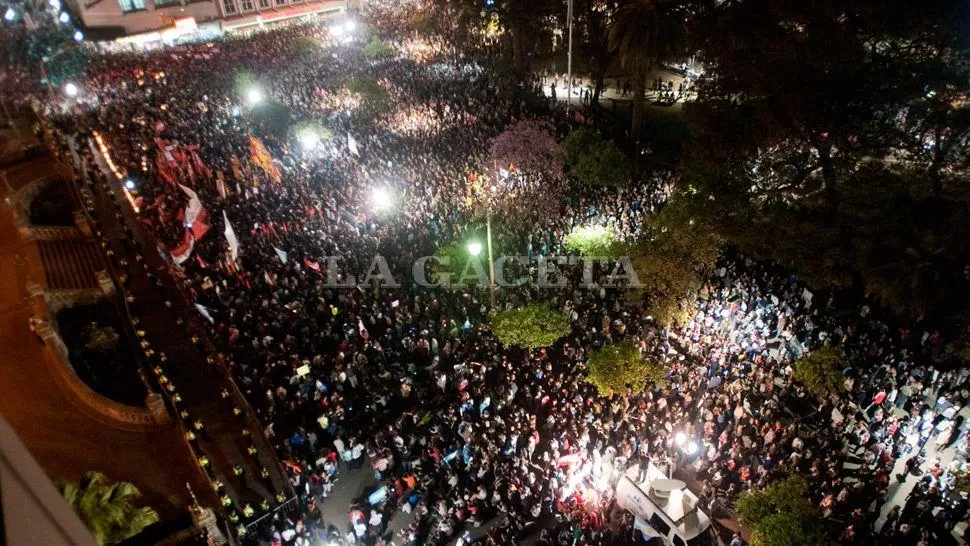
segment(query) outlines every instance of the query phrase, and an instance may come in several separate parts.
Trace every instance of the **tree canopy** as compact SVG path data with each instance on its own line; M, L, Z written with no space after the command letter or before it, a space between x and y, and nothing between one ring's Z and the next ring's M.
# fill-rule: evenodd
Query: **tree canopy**
M824 399L833 394L841 393L844 389L844 379L843 372L845 360L845 355L841 348L829 346L815 350L800 358L794 365L794 379L803 385L811 393L819 399Z
M665 383L666 368L662 363L655 361L649 361L644 358L640 350L633 342L624 341L608 345L597 351L590 352L587 364L588 371L587 380L596 387L599 392L604 395L611 392L622 393L629 387L638 392L650 387L661 386Z
M60 489L63 497L100 544L115 544L139 533L145 527L160 520L157 512L148 507L136 507L133 502L142 495L136 486L126 482L111 482L102 472L86 472L78 484L64 484Z
M597 131L586 129L581 129L570 132L563 144L564 163L568 173L580 181L589 185L619 186L629 181L631 170L631 162L612 140L603 139Z
M964 271L970 251L970 193L967 146L970 141L970 105L966 92L970 63L955 22L964 19L956 2L894 1L891 9L870 0L845 4L755 0L724 3L691 21L697 32L690 33L706 71L697 84L698 99L684 106L690 129L679 186L670 203L744 253L769 260L796 271L801 279L816 287L857 288L902 317L924 316L962 330L967 322L953 319L970 303L970 281Z
M549 346L570 333L571 326L567 315L545 303L531 303L521 307L497 312L491 320L491 330L501 343L507 346L516 346L530 349L534 349Z
M553 127L550 123L540 120L527 120L514 123L492 140L490 151L491 160L497 168L515 171L532 175L541 175L556 179L562 178L562 150L556 140Z
M618 239L619 235L613 226L595 225L577 227L564 238L564 245L566 249L585 257L614 257L619 247Z
M752 489L742 493L735 504L735 509L743 522L751 526L753 531L751 542L752 546L812 546L825 543L824 537L820 531L820 513L810 501L805 480L798 476L790 476L760 489Z

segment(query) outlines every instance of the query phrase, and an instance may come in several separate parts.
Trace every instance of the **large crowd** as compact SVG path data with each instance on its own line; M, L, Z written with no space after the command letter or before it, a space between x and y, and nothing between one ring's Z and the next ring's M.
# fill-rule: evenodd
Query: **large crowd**
M617 507L612 492L621 475L641 476L648 463L689 480L708 512L725 513L740 493L793 473L808 481L811 500L831 523L833 544L933 544L967 515L967 500L952 483L969 445L960 411L967 401L966 371L938 371L932 357L939 353L939 334L885 326L862 307L852 315L834 315L795 278L745 258L724 258L716 274L698 294L698 314L683 327L663 328L618 289L581 289L581 271L565 267L566 288L552 290L526 285L497 291L500 309L542 299L570 315L573 332L551 347L533 352L502 346L488 330L488 292L483 286L433 290L415 286L335 288L327 284L326 257L340 258L340 276L361 278L380 254L396 274L410 271L413 261L462 236L477 219L471 180L488 174L489 141L512 123L539 114L559 119L531 87L446 47L423 45L417 36L397 36L406 54L368 60L359 41L332 37L324 24L305 23L204 44L181 45L149 53L115 53L98 58L72 112L51 114L63 131L103 135L110 157L136 181L142 218L168 258L186 238L187 193L162 175L165 142L177 151L195 145L199 162L175 169L175 178L198 194L213 228L194 238L190 258L179 265L186 293L212 313L214 339L287 468L302 507L300 514L266 518L254 532L280 544L307 544L319 537L371 544L445 544L474 535L484 544L513 544L534 535L540 544L628 544L633 518ZM546 199L524 200L499 212L496 247L521 255L563 253L563 235L590 223L611 225L625 237L636 237L643 218L661 207L675 180L671 173L657 172L622 190L581 188L568 181L547 188ZM633 340L646 358L664 362L667 388L605 395L584 381L589 353L617 340ZM795 359L822 346L841 346L848 360L844 395L817 401L792 379ZM373 506L363 497L344 521L324 521L321 509L341 473L366 464L388 498ZM323 137L309 148L247 102L245 86L254 85ZM367 112L346 88L351 78L371 78L389 91L386 112ZM903 506L892 509L881 528L875 526L893 480L920 480ZM251 162L250 134L264 142L280 172L279 180ZM919 460L928 443L958 447L955 464ZM376 187L396 196L391 211L376 211L369 200ZM415 516L396 536L389 536L388 523L401 510ZM224 216L238 237L239 257L233 261L224 232ZM893 475L896 460L907 460L905 474ZM535 206L551 198L555 212ZM687 454L680 437L697 443Z

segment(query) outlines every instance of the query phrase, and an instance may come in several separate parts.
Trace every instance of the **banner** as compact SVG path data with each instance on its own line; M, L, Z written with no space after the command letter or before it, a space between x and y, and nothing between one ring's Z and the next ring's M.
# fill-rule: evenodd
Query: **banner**
M318 262L312 261L307 258L304 259L304 264L308 267L318 272L320 271L320 267Z
M166 182L173 185L177 183L175 176L171 168L163 158L161 152L158 152L156 156L156 165L159 176Z
M225 183L223 177L221 170L217 174L216 187L219 194L222 199L226 199L227 195L227 191Z
M273 247L276 253L283 264L286 264L288 261L288 254L284 251L274 246L275 247Z
M192 232L195 240L199 240L206 234L210 227L210 219L208 211L204 208L202 208L191 227Z
M273 161L272 157L261 140L249 134L249 139L251 155L251 159L253 163L261 168L267 175L277 183L282 179L278 168Z
M634 526L634 530L640 532L645 540L649 541L653 538L663 538L661 534L655 529L644 519L636 515Z
M359 158L359 150L357 144L357 142L353 136L348 132L348 147L351 153Z
M225 236L229 245L231 257L233 261L236 261L239 249L239 244L225 211L223 211L225 226Z
M154 140L159 152L166 163L172 170L178 168L178 163L175 156L175 148L169 141L156 137L155 136Z
M197 194L192 190L184 185L180 184L178 185L189 198L189 202L186 207L185 212L185 223L186 227L192 228L196 220L202 212L204 208Z
M189 259L194 247L194 239L191 230L185 230L183 241L179 246L171 250L171 255L174 262L179 266Z
M238 181L243 179L243 173L241 168L240 161L236 155L234 154L231 159L232 171L234 178Z
M198 310L210 323L214 324L214 319L210 313L210 309L200 304L196 303L195 302L195 306Z

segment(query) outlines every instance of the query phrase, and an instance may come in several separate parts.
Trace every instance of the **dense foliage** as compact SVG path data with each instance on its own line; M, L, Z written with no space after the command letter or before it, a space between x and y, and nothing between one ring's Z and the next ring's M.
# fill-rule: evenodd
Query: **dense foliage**
M86 472L78 484L67 484L60 487L63 497L100 544L115 544L137 534L147 526L159 521L159 515L149 507L136 507L133 502L142 495L136 486L126 482L111 482L105 475L98 472Z
M666 370L663 363L645 360L639 348L632 342L626 341L608 345L600 350L590 353L587 364L588 370L587 380L596 387L599 392L604 395L611 393L624 393L628 387L638 392L650 387L663 386L665 379Z
M829 395L841 393L844 389L844 379L843 370L845 366L845 356L841 348L827 346L815 350L799 359L794 366L794 379L803 385L811 393L820 400L826 399Z
M791 476L760 489L752 489L741 494L735 505L735 509L743 522L753 528L751 546L814 546L826 542L820 531L820 514L810 501L805 481L800 476Z
M516 346L530 349L534 349L549 346L571 332L571 326L567 315L545 303L532 303L521 307L496 313L491 322L491 330L501 343L507 346Z
M585 129L580 129L571 132L563 143L564 157L564 163L569 174L584 183L593 185L616 186L629 182L631 170L631 162L612 140L603 139L596 131Z

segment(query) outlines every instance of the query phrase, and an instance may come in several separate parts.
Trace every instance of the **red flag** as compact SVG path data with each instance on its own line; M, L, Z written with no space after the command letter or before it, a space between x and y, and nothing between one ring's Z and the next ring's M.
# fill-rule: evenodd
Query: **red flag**
M320 271L320 267L318 262L312 261L305 257L304 262L306 266L319 272Z
M202 238L210 228L209 221L210 220L208 211L203 207L200 211L191 227L191 230L196 240L198 240Z
M188 260L194 247L194 239L191 230L186 230L181 244L170 252L174 262L179 265Z
M173 185L176 185L176 179L170 167L163 158L160 151L156 159L156 166L160 177L166 182Z

